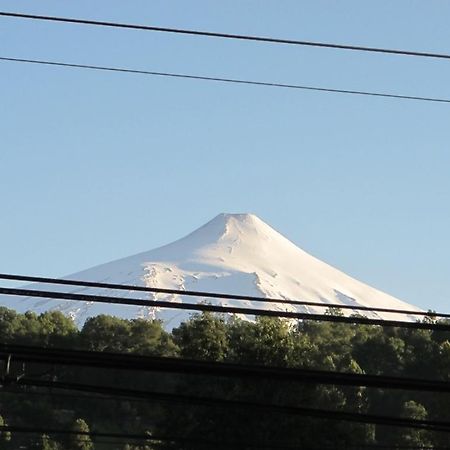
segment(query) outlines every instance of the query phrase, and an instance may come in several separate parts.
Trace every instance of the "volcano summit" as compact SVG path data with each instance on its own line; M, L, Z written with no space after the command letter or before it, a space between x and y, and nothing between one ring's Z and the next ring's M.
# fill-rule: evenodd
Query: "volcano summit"
M185 237L165 246L88 269L66 277L70 279L184 290L192 290L319 302L325 304L335 303L348 305L415 310L419 309L354 279L344 273L312 256L299 248L256 216L249 214L220 214L212 220ZM172 327L187 319L190 313L183 310L160 309L144 306L133 306L27 298L16 300L2 298L2 304L20 311L31 310L38 313L51 309L59 310L71 316L80 324L88 318L102 313L124 318L155 317L162 319L167 327ZM31 285L30 288L92 294L163 300L174 302L193 302L193 298L177 295L128 292L101 289L47 285ZM277 304L208 299L207 301L217 304L289 311L323 313L325 309L320 307ZM383 313L365 315L390 319L405 319L404 315Z

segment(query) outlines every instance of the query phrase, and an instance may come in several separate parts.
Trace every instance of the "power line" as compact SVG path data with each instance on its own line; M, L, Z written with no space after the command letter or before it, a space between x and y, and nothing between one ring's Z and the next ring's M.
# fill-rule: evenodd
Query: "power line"
M215 441L186 438L147 435L125 434L121 437L117 438L115 433L112 437L110 433L85 432L63 429L58 429L38 427L11 426L5 425L0 427L0 431L5 432L47 435L71 435L86 436L94 438L94 444L109 444L113 445L119 442L138 445L142 445L142 443L159 441L166 442L175 442L204 445L225 446L250 448L298 450L298 446L287 446L279 443L271 445L239 442ZM351 449L378 449L391 450L392 446L369 444L363 444L359 445L347 445L346 448ZM398 446L394 447L399 450L448 450L450 447ZM321 447L320 450L335 450L337 447ZM318 450L320 449L316 448L302 447L303 450ZM108 438L114 440L101 440L97 438L100 434L104 439ZM125 438L124 436L130 436L134 441ZM136 439L137 435L141 438Z
M415 379L400 377L315 370L299 368L286 368L232 363L226 362L188 360L179 358L159 357L142 355L49 348L9 344L0 344L0 360L10 357L11 361L55 365L66 365L107 369L115 369L139 371L146 371L233 378L266 379L314 384L329 384L351 386L360 386L376 388L412 390L417 391L450 393L450 383L438 380Z
M84 431L45 427L29 427L4 425L0 427L0 432L20 433L46 435L64 435L84 437L88 437L93 438L95 444L101 442L96 438L105 438L114 439L114 442L109 442L112 444L126 440L126 443L133 443L128 440L133 440L141 443L150 442L154 443L159 441L173 443L178 443L215 446L221 448L228 448L232 447L243 448L284 449L297 449L298 447L285 446L276 444L270 445L249 443L233 441L229 442L225 441L215 441L183 437L172 437L155 435L131 433L118 433L91 431ZM317 449L306 449L309 450L319 450ZM329 450L333 450L331 447Z
M298 447L288 446L275 444L263 445L245 442L229 442L227 441L223 442L199 439L181 438L177 438L160 439L152 438L154 439L147 439L147 443L150 442L155 443L155 441L177 443L194 445L204 447L209 450L213 447L224 448L228 450L231 448L240 448L247 449L249 448L260 449L258 448L276 450L298 450ZM131 441L123 439L119 440L116 438L112 440L100 440L96 437L93 441L94 445L101 444L117 445L119 443L140 446L145 445L145 440L137 441ZM439 447L428 448L424 447L414 447L404 450L441 450ZM339 450L334 447L330 447L328 448L321 448L320 450ZM303 448L303 450L319 450L316 448ZM447 448L442 448L442 450L450 450ZM374 450L378 450L375 447ZM398 450L402 450L400 447Z
M91 437L128 439L126 438L142 441L172 440L160 436L156 437L150 435L144 434L114 433L109 433L93 431L87 431L62 429L47 427L29 427L5 425L0 425L0 431L4 432L17 433L43 434L60 435L71 435Z
M0 425L0 431L4 432L46 435L62 435L83 436L94 438L94 444L100 443L113 445L119 442L122 443L141 445L146 442L158 442L156 441L179 443L203 445L212 445L220 447L254 448L290 450L298 449L298 446L287 446L279 443L270 445L240 442L234 441L230 442L224 441L215 441L182 437L171 437L142 434L109 433L76 431L65 429L58 429L46 427L32 427ZM395 448L401 450L448 450L450 447L396 446ZM362 445L353 446L345 446L349 449L382 449L391 450L393 446L377 445ZM321 447L320 450L332 450L336 450L336 447ZM303 450L318 450L320 449L316 448L302 447ZM99 440L98 437L113 439L108 441L104 440Z
M406 428L423 429L434 431L450 432L450 422L415 419L342 411L337 411L276 404L208 397L140 390L66 382L39 380L33 380L22 378L17 381L17 385L26 386L45 387L53 389L58 389L130 397L145 398L158 402L183 404L184 405L211 406L232 409L245 409L254 410L259 413L266 412L296 416L343 421L368 424L382 425Z
M198 75L140 70L126 68L66 63L54 61L16 58L4 57L0 57L1 61L25 63L72 68L133 74L195 80L202 81L206 81L244 85L250 85L264 87L269 87L282 88L330 93L377 97L404 100L410 100L431 102L438 103L450 103L450 99L434 97L415 96L366 91L339 89L311 86L258 81L230 78L213 77Z
M430 317L450 318L450 314L445 313L417 311L391 308L369 307L354 305L349 305L334 303L323 303L317 302L275 298L271 298L211 292L184 290L159 288L143 286L137 286L125 284L121 284L64 279L51 278L47 277L40 277L0 273L0 279L16 281L74 286L89 287L115 290L119 290L176 295L232 300L279 304L285 304L326 308L337 308L345 310L353 310L375 312L397 313L399 314Z
M139 403L143 402L148 403L148 401L144 399L121 397L109 396L98 394L100 395L93 395L90 393L83 393L73 394L58 392L42 392L27 390L16 390L18 389L10 390L0 389L0 395L22 395L28 397L44 397L51 400L54 398L61 400L68 399L82 401L102 401L113 402L118 403L127 401L131 401L134 403Z
M93 438L94 445L100 443L113 445L119 443L124 443L140 445L146 442L163 442L200 445L201 446L205 445L228 449L233 448L278 449L281 450L298 450L298 445L294 446L290 446L282 443L263 444L243 441L212 440L200 439L185 437L177 437L141 434L119 433L109 433L93 431L88 432L57 428L43 427L30 427L4 425L0 427L0 432L6 432L24 434L55 435L64 435L86 437ZM396 446L396 449L403 450L446 450L450 447ZM349 449L383 449L390 450L392 447L381 445L362 445L345 447ZM301 446L303 450L337 450L337 447L305 447ZM105 439L113 439L108 441L98 439L99 437Z
M419 57L446 59L450 59L450 54L446 54L395 49L362 46L320 42L267 37L247 35L225 33L187 29L161 27L113 22L50 16L36 15L8 12L0 12L0 16L27 19L87 25L147 31L171 33L177 34L240 40L277 44L283 44L314 47L356 51Z
M375 319L368 318L364 316L344 316L269 310L241 307L222 306L200 303L201 304L171 302L167 301L123 298L119 297L47 291L8 288L0 287L0 294L15 296L44 298L61 300L78 301L138 306L142 306L193 311L236 314L260 316L292 319L354 324L376 325L408 328L415 329L424 329L440 331L450 331L450 324L423 322L409 322L397 320Z
M17 395L36 395L48 397L55 396L63 398L90 399L114 401L127 400L144 402L149 399L164 402L187 404L194 404L202 406L223 406L221 403L222 399L216 399L190 396L167 394L129 390L125 390L100 386L80 384L52 382L37 380L25 380L22 384L26 387L48 388L52 391L48 393L31 391L0 391L2 393ZM446 427L442 428L442 424L447 422L432 422L426 421L419 424L406 422L401 419L402 425L391 422L376 423L380 425L420 428L424 427L431 431L450 432ZM181 441L184 438L161 436L147 436L142 440ZM64 394L60 392L54 392L53 389L60 390L70 390L88 394L96 393L100 395L93 398L91 394L86 397L73 394ZM259 444L238 442L221 442L217 444L250 447L260 447ZM358 418L347 417L343 419L336 418L336 420L348 420L352 422L367 423L361 420L367 415L357 414ZM244 408L252 409L258 405L257 409L260 410L261 403L244 402ZM381 445L363 445L356 448L391 448ZM213 442L187 439L186 443L191 442L203 444L213 444ZM284 411L275 408L274 412L292 414L299 411L288 410ZM377 418L390 419L389 417L368 415L369 419ZM292 447L276 444L276 448L291 449ZM263 408L273 409L271 404L262 404ZM402 446L398 449L412 449L417 447L409 446ZM274 448L274 445L268 444L261 448ZM326 410L311 409L316 412L329 412ZM89 434L95 436L100 435L94 432ZM335 419L334 417L323 417L327 419ZM235 407L234 403L226 407ZM330 450L334 450L331 446L326 448ZM44 434L52 434L51 430ZM111 437L117 438L117 434ZM310 409L305 415L308 416ZM145 393L142 398L141 393ZM97 438L94 442L99 442ZM277 407L280 405L272 405Z

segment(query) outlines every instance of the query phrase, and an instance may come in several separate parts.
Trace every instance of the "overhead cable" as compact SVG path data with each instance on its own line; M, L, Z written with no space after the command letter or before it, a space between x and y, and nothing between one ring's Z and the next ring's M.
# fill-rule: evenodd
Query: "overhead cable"
M0 432L20 433L46 435L77 436L81 442L83 437L88 437L93 438L94 443L106 443L97 439L100 438L106 438L115 440L110 445L117 445L118 441L133 444L129 441L137 441L141 445L146 443L165 442L170 443L203 445L229 449L230 447L243 448L284 449L293 449L298 447L290 447L275 445L258 445L246 442L209 440L184 437L177 437L154 435L144 433L140 434L136 433L119 433L92 431L83 431L70 429L35 426L30 427L7 425L0 425Z
M370 424L435 431L450 432L450 422L407 418L331 410L258 402L191 395L175 393L169 393L104 386L81 383L63 382L22 378L17 381L17 385L25 386L46 387L52 389L59 389L129 397L146 398L155 402L172 403L187 405L210 406L237 410L248 409L260 413L270 412L295 416L334 420L359 423Z
M144 433L140 434L100 432L96 431L82 431L63 428L39 427L34 426L32 427L4 425L0 427L0 432L7 432L21 434L30 434L60 436L79 436L79 441L83 442L83 437L87 437L92 438L94 444L107 444L116 445L119 443L141 446L146 443L156 443L161 442L177 444L204 446L209 449L215 447L228 449L233 448L241 448L245 449L252 448L258 449L289 450L298 450L298 445L290 445L282 443L279 441L272 443L258 443L239 440L214 440L175 436L164 436ZM396 447L400 450L448 450L448 447L401 446L403 447ZM370 450L382 449L391 450L392 447L373 445L348 446L345 448L359 450L363 448ZM302 447L302 450L341 450L336 447L331 446L321 447Z
M320 314L285 311L280 311L243 307L225 306L221 306L202 303L186 303L157 300L150 300L97 295L81 294L63 292L32 290L34 289L19 289L0 287L0 294L14 296L43 298L72 301L93 302L101 303L152 307L192 311L220 313L226 313L292 319L354 324L376 325L408 328L446 331L450 331L450 324L444 323L436 323L427 321L419 322L411 322L396 320L374 319L358 315L346 316L326 314Z
M10 358L11 361L55 365L65 365L106 369L172 373L244 379L266 379L314 384L326 384L369 387L376 388L409 390L425 392L433 392L450 393L450 382L446 381L409 378L342 372L315 370L300 368L288 368L210 361L200 361L177 358L90 351L48 348L0 343L0 360Z
M28 59L5 57L0 57L0 61L4 61L62 67L68 68L85 69L122 73L134 74L182 79L228 83L239 85L250 85L264 87L271 87L330 93L364 96L377 97L402 100L410 100L440 103L450 103L450 99L444 98L393 94L381 92L341 89L293 84L247 80L232 78L215 77L187 74L130 69L130 68L113 67L68 63L44 60Z
M163 27L124 23L73 18L65 17L38 15L1 11L0 16L6 17L76 24L138 30L146 31L172 33L182 35L188 35L219 38L275 44L283 44L324 48L340 50L346 50L408 56L432 58L445 59L450 59L450 54L436 53L384 48L342 44L290 39L226 33L176 28Z
M0 273L0 279L25 282L87 287L103 289L128 291L145 292L156 294L164 294L196 297L201 298L212 298L225 300L248 301L254 302L306 306L310 306L324 308L336 308L344 310L354 310L361 311L395 313L405 315L421 316L433 318L450 318L450 314L431 311L428 312L393 308L371 307L366 306L331 303L275 298L271 298L223 293L162 288L124 284L108 283L56 278L28 276L22 275Z

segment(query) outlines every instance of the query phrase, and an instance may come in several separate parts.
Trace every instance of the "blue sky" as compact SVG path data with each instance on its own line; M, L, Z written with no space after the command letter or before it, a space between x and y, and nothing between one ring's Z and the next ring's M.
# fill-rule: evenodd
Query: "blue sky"
M0 272L60 276L164 244L188 233L221 212L253 212L304 249L357 278L421 307L450 311L450 148L450 105L314 93L31 66L0 62L0 250ZM240 42L0 18L0 56L31 58L302 84L348 89L358 89L450 98L450 61ZM188 1L13 1L0 1L1 10L290 38L450 53L450 3L439 1L270 1L266 0Z

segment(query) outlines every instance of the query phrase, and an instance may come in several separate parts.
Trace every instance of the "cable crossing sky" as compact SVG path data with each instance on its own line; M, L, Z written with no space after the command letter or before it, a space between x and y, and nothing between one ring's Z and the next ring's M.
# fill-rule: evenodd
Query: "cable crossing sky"
M248 80L232 78L213 77L198 75L132 69L128 68L69 63L54 61L5 57L0 57L0 61L22 63L70 68L132 74L173 78L178 79L185 79L201 81L206 81L239 85L250 85L262 87L267 87L291 89L328 93L354 95L386 98L390 99L422 101L437 103L450 103L450 99L442 98L396 94L392 94L385 92L378 92L331 88L293 84Z
M82 19L63 17L27 14L21 13L1 11L0 16L23 19L27 19L56 22L108 27L147 31L173 33L177 34L240 40L254 41L262 43L294 45L355 51L419 57L445 59L450 59L450 54L436 53L374 47L309 41L268 37L236 34L186 29L162 27L144 25Z

